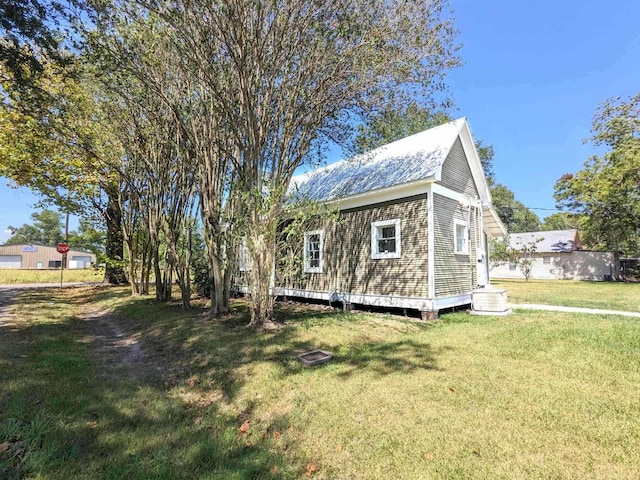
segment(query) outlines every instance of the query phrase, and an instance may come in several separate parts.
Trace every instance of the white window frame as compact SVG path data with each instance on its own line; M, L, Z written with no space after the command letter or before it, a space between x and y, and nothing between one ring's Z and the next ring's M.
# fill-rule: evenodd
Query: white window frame
M315 230L311 231L305 232L304 237L304 273L322 273L324 256L323 254L324 242L324 230ZM316 267L310 267L309 244L309 238L313 235L319 235L319 265Z
M392 219L390 220L376 221L371 223L371 255L372 259L378 259L401 258L401 219ZM395 228L396 252L381 252L377 249L379 245L378 240L380 239L379 235L384 227L388 227L389 226L394 226Z
M453 222L454 250L454 254L459 255L469 255L469 230L467 222L462 220L454 219ZM458 249L458 227L463 227L464 231L464 235L463 240L464 240L463 249L461 250Z

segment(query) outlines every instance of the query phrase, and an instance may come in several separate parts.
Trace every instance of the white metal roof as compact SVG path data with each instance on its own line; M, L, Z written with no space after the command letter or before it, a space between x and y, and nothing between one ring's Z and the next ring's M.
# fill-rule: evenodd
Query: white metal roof
M445 161L446 157L466 122L464 117L430 129L380 147L368 153L350 158L293 178L290 191L293 194L299 194L315 201L330 201L352 196L379 189L392 187L433 177Z

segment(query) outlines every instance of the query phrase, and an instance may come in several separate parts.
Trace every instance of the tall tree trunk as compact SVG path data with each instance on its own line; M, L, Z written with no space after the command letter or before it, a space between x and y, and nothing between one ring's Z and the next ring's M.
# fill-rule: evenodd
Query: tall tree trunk
M250 287L252 300L251 305L251 321L250 325L257 329L262 329L266 328L273 323L273 311L274 299L272 289L272 275L275 259L275 237L272 233L268 225L261 224L251 228L251 233L249 237L252 246L249 249L251 256L251 268L249 272ZM267 231L260 232L261 228Z
M124 254L124 238L122 228L122 211L119 196L119 189L117 185L111 184L105 190L108 200L107 208L105 213L105 217L107 229L106 240L106 253L107 259L106 263L105 276L107 283L114 285L128 284L125 273L123 260Z

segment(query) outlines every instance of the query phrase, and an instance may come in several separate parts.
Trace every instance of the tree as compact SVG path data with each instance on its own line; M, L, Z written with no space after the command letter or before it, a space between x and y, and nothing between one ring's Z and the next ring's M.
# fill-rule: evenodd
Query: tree
M63 230L62 215L57 212L45 209L40 212L35 212L31 214L31 218L34 224L25 224L20 227L9 226L8 228L11 232L12 236L7 240L6 244L36 244L54 246L61 242L64 238Z
M86 69L77 57L75 63L64 68L58 65L43 61L43 70L28 90L21 88L9 71L0 66L2 77L0 112L0 174L41 194L51 202L67 211L80 213L90 208L100 210L107 226L106 254L108 259L105 277L110 284L126 283L122 267L123 255L120 202L120 177L117 166L121 158L121 149L111 135L110 122L102 112L92 89L94 84L90 70ZM75 69L75 73L69 76L68 69ZM37 90L40 94L32 95L32 90Z
M524 276L527 283L531 275L534 259L533 255L537 252L537 244L545 239L543 237L527 242L523 243L515 247L511 247L510 255L518 264L520 270Z
M581 215L577 215L569 212L558 212L545 217L542 223L541 228L542 231L575 229L581 229L583 218Z
M508 232L515 233L537 231L540 229L540 221L537 215L526 207L523 203L515 199L515 195L509 188L502 184L495 184L491 189L493 205L506 228Z
M441 17L443 2L365 1L323 1L283 0L260 2L246 0L212 1L197 0L189 3L171 1L158 4L149 12L142 12L141 18L158 16L172 28L167 32L181 55L174 56L188 67L182 71L196 72L203 90L194 94L208 97L209 129L214 133L211 161L200 165L213 169L210 185L231 183L228 223L238 234L224 235L232 239L245 234L252 265L250 276L252 325L260 329L271 321L273 302L270 282L275 260L277 227L288 206L284 199L293 173L300 165L316 162L320 145L330 141L344 139L344 133L350 131L354 121L365 112L392 103L405 104L417 94L426 97L441 89L444 73L459 62L455 55L452 22ZM211 209L203 219L209 237L222 239L224 227L216 193L210 206L205 195L201 197L202 209ZM222 257L223 244L215 243L210 248L210 255ZM231 171L219 168L227 161L231 162Z
M489 239L489 261L490 271L513 260L513 256L509 244L509 238L508 237L492 238Z
M64 40L64 29L61 21L62 13L69 2L60 2L53 0L0 0L0 61L11 74L12 79L22 88L32 88L33 82L44 69L42 54L63 67L68 62L68 56L61 47Z
M97 259L98 264L106 262L105 249L106 233L101 223L93 221L87 218L80 218L78 229L69 232L68 241L70 248L89 251L95 254Z
M600 248L610 250L621 250L632 256L640 255L640 94L626 98L616 98L607 100L599 106L592 123L592 136L589 140L596 146L601 146L608 149L602 156L593 156L585 162L583 169L575 174L567 173L556 182L554 196L560 208L583 216L584 240L594 248Z

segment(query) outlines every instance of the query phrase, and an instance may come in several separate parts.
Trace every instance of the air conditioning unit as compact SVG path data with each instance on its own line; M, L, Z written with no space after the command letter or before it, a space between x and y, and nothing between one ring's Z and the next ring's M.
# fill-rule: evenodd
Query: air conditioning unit
M507 294L506 289L494 288L490 286L485 287L487 288L477 289L472 292L472 309L471 313L474 315L484 315L505 316L511 313L513 311L508 307Z

